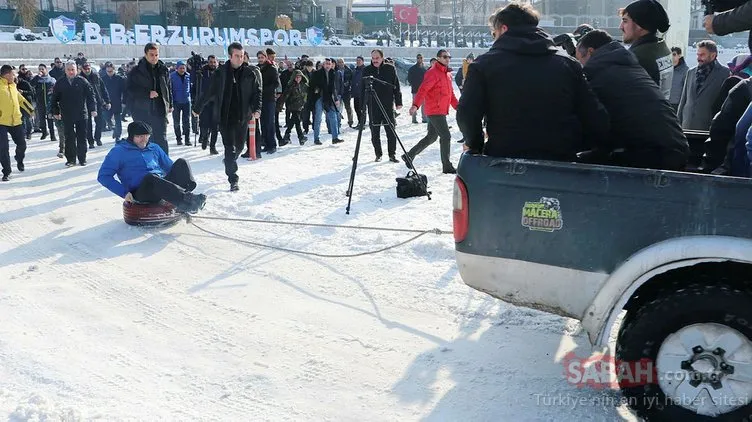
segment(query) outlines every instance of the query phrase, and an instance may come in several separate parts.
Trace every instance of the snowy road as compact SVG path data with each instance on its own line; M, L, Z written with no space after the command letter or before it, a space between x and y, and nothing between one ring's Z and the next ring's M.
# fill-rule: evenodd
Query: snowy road
M567 383L560 357L570 350L586 357L590 349L576 322L504 304L466 287L456 272L451 235L427 235L407 245L380 254L348 259L324 259L253 248L212 237L183 222L168 229L144 230L124 225L119 200L96 183L96 172L112 142L104 132L105 146L92 150L87 167L65 168L51 141L31 140L24 173L14 172L12 182L0 184L0 414L16 421L47 417L68 420L103 418L109 420L381 420L550 421L619 420L626 416L616 393L577 388ZM257 162L240 161L240 193L229 194L220 158L198 148L171 145L172 158L185 157L192 163L201 190L210 195L204 215L424 229L451 229L452 176L442 174L436 143L414 162L431 183L434 199L396 199L394 178L407 172L403 164L374 163L370 141L363 143L351 215L345 215L346 191L356 133L348 128L342 145L332 146L327 135L322 146L293 144ZM232 222L196 221L212 231L253 241L322 253L354 253L378 249L410 238L410 234L266 225ZM398 130L408 149L424 134L425 125L412 125L403 109ZM453 117L452 161L456 163L461 150Z

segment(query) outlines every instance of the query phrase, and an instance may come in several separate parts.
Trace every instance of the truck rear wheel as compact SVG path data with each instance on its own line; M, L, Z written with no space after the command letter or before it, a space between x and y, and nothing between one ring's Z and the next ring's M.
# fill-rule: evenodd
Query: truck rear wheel
M694 284L688 286L674 285L629 314L619 332L616 347L616 368L620 387L630 407L640 416L650 421L752 421L752 293L751 289L721 284L710 285Z

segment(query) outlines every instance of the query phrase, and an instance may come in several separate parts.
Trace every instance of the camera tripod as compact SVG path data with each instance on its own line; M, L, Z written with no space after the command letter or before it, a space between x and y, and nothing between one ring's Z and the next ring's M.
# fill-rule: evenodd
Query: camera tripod
M373 77L374 76L366 76L362 78L365 88L363 101L361 104L361 115L365 122L366 116L366 105L370 103L371 97L379 108L375 111L381 112L386 119L388 128L391 128L399 145L403 151L407 166L412 171L417 175L418 173L401 140L397 134L395 125L379 98L374 92L373 87L374 82L394 88L395 86L391 84ZM363 133L365 126L364 121L359 127L356 143L348 189L346 193L348 200L346 210L346 214L350 214L352 195L358 161L359 152ZM427 194L428 199L431 200L431 193L428 189L427 183L422 185ZM369 125L371 124L369 117Z

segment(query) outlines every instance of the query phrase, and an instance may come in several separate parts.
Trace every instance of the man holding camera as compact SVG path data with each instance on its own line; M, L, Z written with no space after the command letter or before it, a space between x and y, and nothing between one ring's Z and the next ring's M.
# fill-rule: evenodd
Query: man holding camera
M377 96L383 107L384 113L373 98L369 98L368 108L371 136L376 157L374 161L379 162L383 154L380 137L381 126L385 127L387 138L389 160L395 163L399 162L396 157L396 134L394 130L395 120L393 109L401 110L402 106L402 99L399 80L397 76L395 67L384 60L383 51L375 48L371 53L371 65L367 66L362 74L364 78L372 77L374 81L372 83L373 95ZM363 80L361 90L364 92L368 84L368 80Z

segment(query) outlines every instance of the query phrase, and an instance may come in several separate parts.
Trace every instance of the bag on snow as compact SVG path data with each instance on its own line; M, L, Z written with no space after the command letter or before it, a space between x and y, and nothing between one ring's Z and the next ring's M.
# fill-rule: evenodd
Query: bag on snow
M427 177L424 175L418 174L413 171L409 171L405 177L400 177L396 178L397 186L396 188L397 198L407 198L427 195Z

